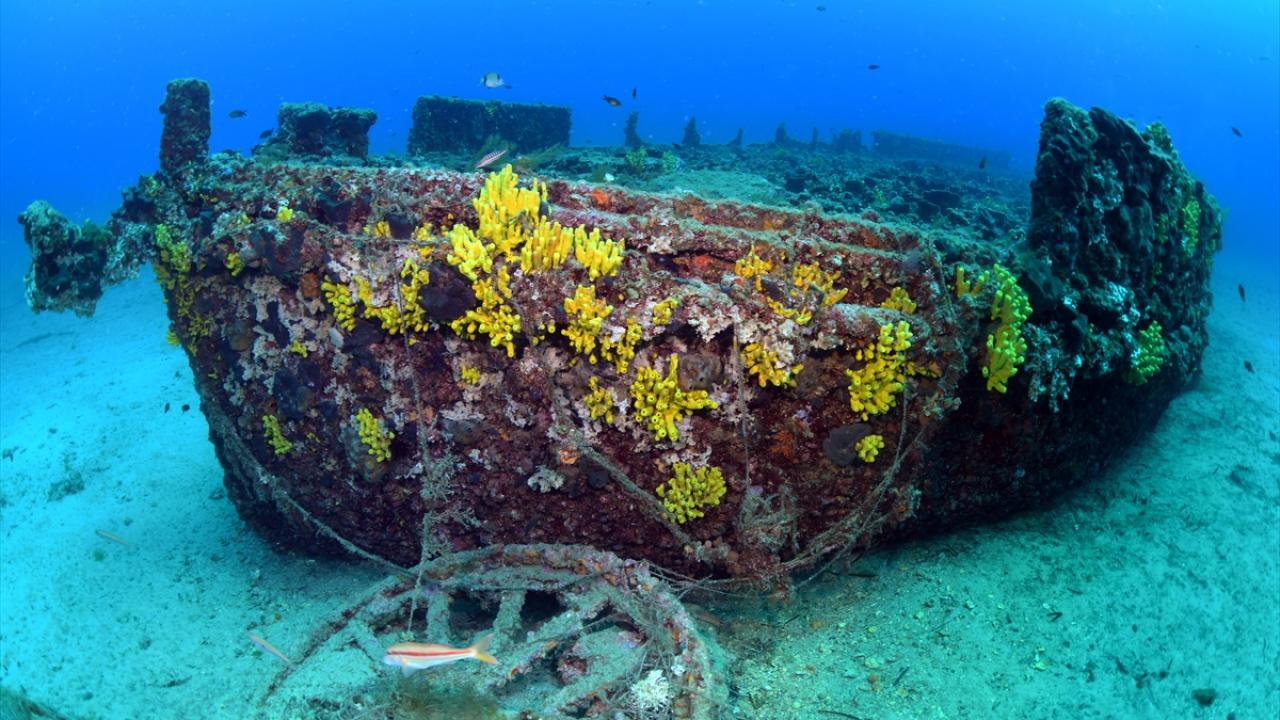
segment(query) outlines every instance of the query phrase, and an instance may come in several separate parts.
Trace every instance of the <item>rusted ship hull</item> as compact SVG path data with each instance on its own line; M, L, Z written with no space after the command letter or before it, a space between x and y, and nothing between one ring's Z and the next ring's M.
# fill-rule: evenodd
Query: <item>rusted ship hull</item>
M186 348L231 497L249 524L289 548L366 553L406 567L437 553L503 543L584 543L696 575L769 581L841 549L1011 510L1099 472L1128 442L1151 426L1172 397L1195 375L1204 346L1208 272L1221 230L1214 203L1150 134L1117 130L1107 115L1053 103L1043 131L1029 240L1000 246L877 220L722 202L547 179L544 200L504 221L530 239L543 224L594 232L623 250L611 273L587 257L523 259L520 245L485 249L489 266L469 265L455 227L480 232L488 175L406 167L338 166L320 160L273 162L199 153L200 99L175 82L166 105L166 136L182 157L162 158L162 173L131 190L108 227L117 253L153 261L166 293L175 341ZM997 262L1009 266L1031 314L1011 330L999 315ZM1001 385L989 341L1014 333L1025 345L1025 356ZM1137 371L1153 321L1164 346L1155 372ZM27 236L39 256L41 227L32 216ZM1109 171L1120 193L1088 180ZM681 485L679 465L700 480ZM486 324L504 316L508 333Z

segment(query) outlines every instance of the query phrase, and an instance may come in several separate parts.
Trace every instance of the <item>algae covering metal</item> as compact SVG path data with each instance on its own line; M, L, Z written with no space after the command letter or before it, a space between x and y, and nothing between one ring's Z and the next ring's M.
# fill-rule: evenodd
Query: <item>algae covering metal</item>
M612 554L578 546L508 545L455 554L424 564L416 578L391 577L314 629L303 651L275 676L258 698L259 717L347 717L357 709L372 717L408 717L415 709L430 708L430 716L499 717L498 710L520 717L608 717L612 711L627 710L630 717L669 717L684 720L711 720L728 699L723 669L717 666L717 649L697 630L696 623L663 581L652 576L645 563L621 560ZM376 661L390 644L416 627L439 642L461 644L491 634L491 652L500 659L505 672L471 662L433 669L422 682L408 682L381 707L348 707L353 696L379 697L379 688L367 677L341 678L336 687L310 680L298 682L326 649L354 644Z
M1197 371L1204 345L1210 261L1220 242L1220 217L1211 196L1184 170L1161 127L1141 133L1102 110L1085 112L1056 99L1047 107L1027 238L993 245L944 231L853 217L657 194L555 179L318 161L261 161L229 153L191 160L190 143L166 142L182 156L161 160L165 171L131 189L109 225L110 255L152 261L168 301L174 340L187 350L231 497L248 523L288 547L361 552L405 567L445 552L505 543L582 543L701 576L773 582L850 546L1011 510L1095 473L1146 428ZM23 220L33 249L32 307L78 306L40 293L88 298L102 278L42 283L43 248L74 247L79 229L42 207ZM171 83L165 137L201 134L202 82Z

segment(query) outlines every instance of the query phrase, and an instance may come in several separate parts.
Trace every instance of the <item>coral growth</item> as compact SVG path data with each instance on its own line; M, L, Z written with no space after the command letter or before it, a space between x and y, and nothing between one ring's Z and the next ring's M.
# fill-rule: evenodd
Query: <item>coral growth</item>
M634 683L629 690L626 704L638 720L648 720L669 717L673 691L670 683L663 671L656 668L651 670L642 678Z
M239 252L233 251L227 253L224 264L230 273L232 277L238 277L244 268L244 263Z
M594 376L590 378L589 385L591 392L583 398L593 420L603 418L607 424L611 424L613 420L613 410L614 398L611 392L607 389L600 387L598 378Z
M1015 277L999 263L992 269L998 284L991 306L991 319L1000 321L996 331L987 337L987 363L982 369L987 389L1007 393L1007 381L1017 373L1018 368L1025 360L1027 344L1021 332L1023 324L1031 314L1031 307L1027 294L1018 284Z
M754 246L747 255L740 258L735 262L735 274L744 279L753 279L756 292L763 292L762 278L772 271L774 266L772 262L757 255Z
M396 434L385 428L380 420L374 417L369 409L363 408L357 412L355 417L358 427L359 437L367 448L370 456L378 462L385 462L391 458L390 445Z
M1134 351L1131 357L1131 366L1125 374L1125 380L1136 385L1143 385L1153 376L1157 373L1162 366L1168 353L1168 348L1162 336L1162 327L1158 321L1152 321L1147 328L1139 332L1138 339L1138 346Z
M966 268L962 265L957 265L955 269L955 276L954 291L956 296L960 298L977 295L981 293L989 276L989 271L984 271L981 275L976 278L974 282L970 283L966 276Z
M163 224L157 224L154 231L154 241L159 261L155 267L158 280L164 289L171 289L189 274L192 260L190 247L180 240L174 239L167 225Z
M720 469L716 467L700 467L695 470L687 463L675 463L672 468L675 474L656 489L658 496L662 498L665 509L681 524L705 516L703 508L718 506L726 490L724 480Z
M655 304L652 311L652 321L654 325L668 325L671 321L673 311L678 305L678 301L673 298L668 298Z
M336 325L348 331L353 330L355 326L355 308L350 289L345 285L326 280L321 283L322 293L332 307Z
M492 347L504 347L509 357L515 357L515 336L521 329L521 318L509 302L512 297L511 276L506 264L517 262L526 273L551 270L564 264L572 252L577 263L587 270L590 281L616 274L625 252L625 243L602 237L598 229L566 228L545 218L542 209L547 193L545 184L535 181L528 187L520 187L520 179L507 164L502 170L489 175L481 192L473 201L478 220L476 229L456 223L447 235L451 248L445 259L470 281L479 307L471 309L451 323L453 330L466 339L488 336ZM585 344L583 328L574 331Z
M883 436L879 434L871 434L864 437L856 443L855 448L859 456L864 462L869 463L874 462L880 450L884 448L885 444Z
M696 410L707 408L714 409L717 405L704 390L685 391L680 388L678 376L678 355L670 357L669 372L665 377L651 367L639 367L635 380L629 388L638 420L645 422L657 441L678 439L679 434L676 423Z
M429 282L429 271L420 267L413 256L405 259L400 272L402 282L399 289L399 297L395 303L382 306L374 305L371 285L362 278L357 278L357 291L359 298L365 307L363 314L365 318L379 321L383 330L393 335L407 332L411 330L420 332L429 328L429 320L425 310L418 301L422 290ZM425 260L430 255L426 248L419 250L419 256Z
M578 286L573 297L564 299L564 309L569 318L569 325L561 331L568 339L577 353L587 356L593 365L597 360L595 351L603 322L614 309L602 299L596 297L594 286Z
M272 448L276 455L284 455L293 449L293 443L284 437L278 419L273 415L270 414L262 416L263 433L265 439Z
M914 314L917 308L917 304L912 299L905 289L899 286L895 286L892 290L889 298L880 304L882 308L894 310L908 314ZM962 272L962 268L958 268L958 271ZM958 278L963 279L962 275Z
M896 396L904 386L907 367L905 352L911 347L912 332L907 322L901 320L897 325L889 324L881 326L878 339L873 343L857 351L854 358L864 362L863 366L856 370L845 370L849 380L850 408L865 421L871 416L884 413L896 404Z
M760 343L750 343L744 347L741 354L744 365L747 369L749 374L756 376L760 387L765 387L770 384L777 386L791 386L795 384L794 377L803 368L803 364L788 365L779 360L778 353L764 348Z
M1185 254L1189 255L1193 253L1199 241L1200 235L1200 229L1201 205L1193 196L1183 206L1181 212L1181 224L1184 235L1183 250Z

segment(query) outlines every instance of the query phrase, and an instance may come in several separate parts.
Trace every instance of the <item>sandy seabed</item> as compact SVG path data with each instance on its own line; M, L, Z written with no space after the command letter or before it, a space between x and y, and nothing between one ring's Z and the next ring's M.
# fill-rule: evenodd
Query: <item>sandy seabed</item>
M1105 475L1040 509L1000 522L877 550L806 585L788 605L746 602L704 609L726 653L736 696L726 718L1275 718L1280 712L1280 304L1275 278L1230 271L1219 261L1203 377L1172 404L1157 428ZM28 312L16 277L0 285L0 685L76 718L246 718L279 663L247 640L250 629L289 651L302 644L310 629L382 576L379 568L275 553L240 521L226 495L184 354L165 342L166 318L159 290L149 275L109 291L91 319ZM325 661L334 682L378 668L353 649ZM1235 294L1239 279L1250 278L1247 303Z

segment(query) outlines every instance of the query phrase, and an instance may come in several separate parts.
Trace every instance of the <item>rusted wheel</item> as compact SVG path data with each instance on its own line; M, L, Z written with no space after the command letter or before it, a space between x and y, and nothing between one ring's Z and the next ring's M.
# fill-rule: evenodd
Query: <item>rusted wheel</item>
M314 717L355 718L414 717L405 710L426 712L425 717L465 708L481 717L540 718L619 717L653 720L661 718L710 719L725 693L713 669L710 648L668 586L652 575L647 565L584 546L506 545L452 555L426 565L419 578L390 578L314 631L305 652L272 680L258 702L263 717L281 717L304 710ZM381 664L384 648L405 639L462 647L489 634L494 636L489 650L500 660L496 667L463 660L403 677ZM367 656L369 670L345 687L327 688L314 680L337 654L355 646Z

